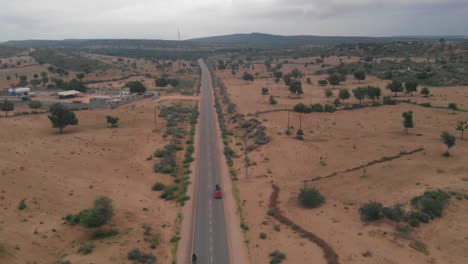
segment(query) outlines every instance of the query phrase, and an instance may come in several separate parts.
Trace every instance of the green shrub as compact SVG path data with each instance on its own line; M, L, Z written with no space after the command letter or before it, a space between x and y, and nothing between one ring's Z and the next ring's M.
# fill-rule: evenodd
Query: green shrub
M109 222L113 215L114 211L112 204L112 200L107 197L101 196L96 199L94 203L94 207L82 210L79 214L79 224L83 226L91 228L95 227L99 227Z
M152 190L157 191L161 191L165 189L166 185L162 183L158 182L154 184L152 188Z
M272 96L270 96L269 99L271 105L276 105L277 104L277 100Z
M68 215L63 218L63 219L66 223L70 225L74 225L79 224L79 217L78 215L68 214Z
M114 229L106 231L98 230L93 234L92 239L95 240L103 239L115 236L119 234L119 231L115 229Z
M383 98L383 104L386 105L396 105L397 103L398 102L390 97L386 96L384 97Z
M429 191L420 196L415 197L411 200L411 204L422 212L428 215L432 218L437 217L441 217L444 209L448 203L450 196L448 193L440 190L436 191Z
M150 247L153 249L157 248L160 243L160 235L159 233L157 234L152 234L151 237L150 244L151 242Z
M166 200L171 200L175 198L176 198L176 193L178 190L179 189L177 185L170 185L165 188L163 192L160 196L162 198Z
M310 112L323 112L323 106L319 103L315 104L314 104L310 106Z
M177 242L182 238L179 236L173 236L170 240L171 243L173 243Z
M431 217L428 215L424 213L416 211L415 211L408 213L406 216L407 221L411 224L411 221L414 221L415 218L418 222L427 223L431 220Z
M309 107L302 103L301 103L294 105L294 110L295 112L306 113L310 113L311 111L311 109Z
M275 208L271 208L267 211L267 215L272 216L276 215L277 212Z
M325 198L321 195L319 191L313 188L307 187L308 186L303 186L300 191L298 197L298 199L301 205L308 208L315 208L320 207L324 202L325 204Z
M334 106L330 105L328 105L328 104L324 106L324 110L322 111L332 113L336 111L336 108Z
M366 222L380 220L383 216L383 206L381 203L377 202L370 202L365 204L359 208L359 213L363 221L368 221Z
M249 227L246 223L242 222L240 226L242 229L246 231L249 230Z
M134 248L128 252L127 257L128 259L133 261L133 263L153 264L157 263L156 262L156 257L150 253L145 253L141 251L137 248Z
M392 207L383 207L382 210L383 216L390 220L397 222L401 221L403 218L405 214L405 212L401 205L399 204L396 205Z
M270 253L271 261L270 259L270 264L277 264L282 263L282 261L286 259L286 255L280 251L278 250L273 251L275 252Z
M84 244L82 244L78 249L77 253L79 254L86 255L91 254L94 250L95 246L94 244L86 243Z
M263 232L260 232L259 237L260 239L265 240L267 238L267 234Z
M423 107L432 107L431 103L420 103L419 105Z
M36 101L32 100L34 101L30 101L28 105L31 109L37 109L41 107L42 107L42 103L40 101Z
M23 210L27 208L26 201L25 203L26 199L22 199L19 203L17 208L19 209L17 210Z

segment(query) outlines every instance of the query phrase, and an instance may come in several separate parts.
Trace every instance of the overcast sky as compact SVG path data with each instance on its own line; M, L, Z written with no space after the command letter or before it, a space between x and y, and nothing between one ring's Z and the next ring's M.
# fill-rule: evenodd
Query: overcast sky
M225 34L258 32L288 35L306 34L311 35L391 36L400 35L468 35L468 0L39 0L0 0L0 41L23 39L105 38L177 39L177 29L180 28L182 39Z

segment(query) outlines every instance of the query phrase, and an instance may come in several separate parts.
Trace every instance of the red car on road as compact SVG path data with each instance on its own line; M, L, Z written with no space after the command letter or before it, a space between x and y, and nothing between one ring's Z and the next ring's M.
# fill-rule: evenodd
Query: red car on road
M217 199L221 199L222 198L222 194L221 190L216 190L214 193L214 198Z

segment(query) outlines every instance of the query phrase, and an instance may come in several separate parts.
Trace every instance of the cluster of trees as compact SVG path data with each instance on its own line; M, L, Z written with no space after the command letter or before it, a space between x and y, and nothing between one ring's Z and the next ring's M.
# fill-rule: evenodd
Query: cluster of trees
M251 81L253 82L255 78L254 77L253 75L247 72L244 72L243 76L242 77L243 80L247 82Z
M13 111L14 109L14 105L12 101L6 100L2 100L4 101L0 102L0 110L5 112L5 115L7 118L9 110L10 111Z
M359 82L366 79L366 75L364 71L355 71L354 74L355 79L359 81L357 82Z
M129 88L130 93L136 93L140 94L145 93L147 89L146 88L143 84L142 82L138 81L130 81L132 82L128 82L125 86Z
M382 203L373 201L362 205L358 210L362 220L367 222L380 220L385 218L391 221L399 222L403 221L408 223L411 227L416 227L420 225L420 223L427 223L436 218L442 217L443 212L447 205L450 199L450 194L444 191L439 190L437 191L428 191L421 195L412 198L410 202L411 206L410 210L406 211L402 203L386 207Z
M355 98L358 99L360 104L361 104L361 101L366 98L372 99L373 102L375 99L379 99L381 95L381 89L378 87L372 86L368 86L366 87L359 87L353 90L352 91Z
M57 78L53 78L52 81L55 84L51 84L47 87L50 88L58 88L64 90L75 90L80 92L85 93L87 92L88 88L82 81L75 78L74 78L68 82L67 82L62 79Z
M114 214L114 210L111 199L104 196L96 198L94 202L94 207L85 209L81 211L76 215L67 215L65 218L66 222L73 225L78 224L85 227L89 228L93 228L100 227L108 223L111 219Z
M397 93L400 92L406 91L406 93L410 93L412 97L414 92L417 92L417 88L419 84L418 82L414 81L409 81L403 84L403 83L397 80L393 80L392 82L387 85L387 90L388 88L391 92L395 93L395 97L397 97ZM424 88L424 94L423 91L420 92L426 96L430 93L429 92L428 88Z
M172 78L166 75L165 76L157 77L155 80L155 85L158 87L165 87L169 85L173 86L171 87L176 87L179 83L179 82L176 78Z
M344 75L333 74L329 75L326 81L335 88L335 86L340 84L341 82L346 80L346 79L345 75ZM322 79L320 82L319 80L319 84L324 83Z

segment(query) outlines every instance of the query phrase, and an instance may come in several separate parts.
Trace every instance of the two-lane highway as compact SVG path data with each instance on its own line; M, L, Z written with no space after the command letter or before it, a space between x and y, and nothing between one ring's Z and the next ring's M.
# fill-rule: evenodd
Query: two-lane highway
M196 200L194 205L196 211L194 220L195 222L194 228L193 251L198 257L197 264L230 264L230 259L223 200L218 199L214 199L215 185L221 183L220 174L220 155L217 144L217 126L215 110L213 100L213 90L210 73L202 59L198 61L202 70L201 79L200 127L198 167L196 189Z

